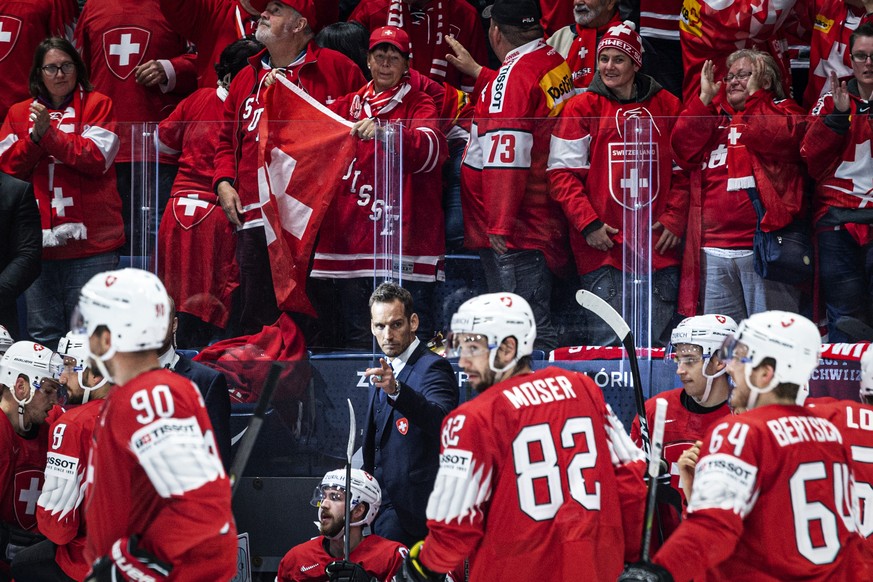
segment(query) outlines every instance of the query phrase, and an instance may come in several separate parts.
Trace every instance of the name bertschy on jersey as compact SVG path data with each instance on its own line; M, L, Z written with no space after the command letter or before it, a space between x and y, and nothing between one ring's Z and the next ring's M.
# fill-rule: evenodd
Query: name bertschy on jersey
M787 416L781 418L773 419L766 422L768 427L780 446L785 446L809 441L842 443L842 437L834 425L828 420L820 418L803 416Z
M560 375L554 377L540 378L521 383L508 389L503 390L503 394L516 409L526 406L539 405L577 397L571 382L566 376Z

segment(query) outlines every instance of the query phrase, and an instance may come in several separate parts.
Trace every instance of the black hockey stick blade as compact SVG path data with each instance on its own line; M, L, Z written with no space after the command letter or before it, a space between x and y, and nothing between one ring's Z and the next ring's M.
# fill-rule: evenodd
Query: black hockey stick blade
M251 419L241 441L231 467L229 476L231 484L233 496L237 490L244 470L264 421L264 417L272 399L273 394L278 383L280 374L285 366L278 362L273 362L269 371Z
M605 301L596 295L586 290L579 290L576 294L576 300L579 305L595 314L609 326L621 342L627 353L634 386L634 398L640 425L644 451L650 458L650 435L645 410L645 400L643 394L639 364L637 360L635 343L633 335L628 325L617 311Z
M344 560L350 560L350 536L351 504L352 493L351 490L351 477L352 459L354 451L356 424L355 412L351 400L347 399L348 406L350 417L350 427L347 448L347 459L345 477L345 496L344 515L345 519L344 532Z

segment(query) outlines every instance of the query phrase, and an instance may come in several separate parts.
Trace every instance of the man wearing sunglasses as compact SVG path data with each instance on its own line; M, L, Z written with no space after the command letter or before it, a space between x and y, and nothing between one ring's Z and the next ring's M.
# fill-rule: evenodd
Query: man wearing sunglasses
M820 338L817 326L797 313L770 311L756 314L743 321L733 335L727 338L720 354L735 385L731 395L731 408L745 408L744 414L727 417L708 431L698 461L686 519L655 555L652 564L632 565L620 581L684 581L702 578L722 580L871 580L870 572L861 555L862 539L856 531L857 506L852 499L851 459L836 425L795 403L799 387L808 382L820 359Z
M44 346L31 342L22 341L12 344L0 360L0 407L5 414L0 416L0 580L9 575L9 563L17 551L41 540L36 528L36 502L43 484L49 435L47 426L61 410L54 408L58 401L58 379L62 365L60 357Z
M12 565L14 579L65 582L84 579L90 567L84 556L86 530L82 506L88 456L90 452L94 429L98 421L103 402L111 386L99 371L95 371L89 364L88 337L70 332L59 341L58 353L63 359L63 367L59 379L67 394L66 405L75 405L51 425L49 450L45 467L45 482L38 500L36 514L39 530L47 539L18 553Z
M720 359L718 352L726 338L733 335L737 328L736 322L727 315L707 314L684 319L672 332L666 358L676 363L676 372L682 387L660 393L646 402L646 414L649 428L654 426L655 406L656 397L668 400L667 418L665 423L663 457L667 462L671 476L670 485L675 494L666 489L659 491L670 504L675 506L678 512L673 514L665 506L659 513L660 539L666 539L678 526L681 512L687 502L683 489L678 460L687 447L698 444L709 428L730 412L727 402L730 390L730 384L727 374L726 362ZM642 447L643 443L638 416L631 425L631 437L638 446Z

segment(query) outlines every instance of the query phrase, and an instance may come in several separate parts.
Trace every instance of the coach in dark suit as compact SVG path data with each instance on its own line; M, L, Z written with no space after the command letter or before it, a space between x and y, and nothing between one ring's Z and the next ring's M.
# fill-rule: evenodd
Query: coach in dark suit
M19 338L18 315L16 305L16 300L40 274L42 242L40 219L32 188L30 184L0 172L0 324L7 328L13 338Z
M370 297L371 329L386 357L380 359L380 366L364 371L373 385L364 433L363 452L363 468L375 476L382 488L382 505L373 527L374 533L410 546L427 535L425 508L439 468L440 431L443 418L459 403L458 383L449 361L432 353L415 335L418 325L418 316L414 314L411 293L393 283L382 283Z

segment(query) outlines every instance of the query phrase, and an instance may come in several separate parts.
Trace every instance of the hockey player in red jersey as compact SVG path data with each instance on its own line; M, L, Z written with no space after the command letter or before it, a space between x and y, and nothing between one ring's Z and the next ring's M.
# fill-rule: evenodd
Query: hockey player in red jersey
M22 341L11 345L0 361L0 408L4 414L0 415L0 532L0 579L8 579L9 562L17 551L40 541L36 529L36 502L43 484L48 442L48 425L51 420L50 416L58 398L58 378L62 365L60 357L44 346L33 342Z
M120 580L157 580L180 581L227 580L236 573L236 532L231 509L229 483L216 449L211 426L200 392L192 382L159 366L158 351L165 340L170 323L169 301L165 288L155 275L134 268L98 273L81 290L75 331L83 330L89 337L92 359L105 376L116 383L106 399L102 417L95 431L86 475L85 514L89 526L84 557L93 565L89 580L100 582Z
M687 501L683 492L678 462L684 450L700 440L712 425L730 412L727 402L730 389L725 362L720 359L717 353L726 337L733 335L737 327L736 322L730 317L714 314L685 318L672 332L667 354L677 365L677 375L684 386L657 394L657 398L664 398L669 402L664 434L663 455L669 466L671 477L670 485L680 497L683 508ZM677 528L679 515L666 511L659 511L661 532L664 540ZM638 416L631 426L631 438L640 448L643 443ZM655 406L656 397L645 402L648 426L654 426Z
M347 490L345 469L329 471L316 489L310 504L318 508L316 525L321 535L294 547L285 555L280 563L277 582L323 582L338 580L349 582L364 580L390 581L399 569L407 552L405 546L376 535L363 536L364 527L371 524L375 518L381 504L381 489L374 477L361 469L351 469L351 475L350 554L344 561L345 497Z
M799 386L808 382L819 361L820 341L817 325L795 313L768 310L745 319L721 349L735 387L731 396L731 407L747 409L743 414L726 418L708 431L697 464L687 518L648 564L633 565L619 580L686 581L706 575L707 580L870 580L868 565L861 560L862 538L858 535L852 498L851 461L837 426L795 403Z
M853 463L853 470L855 485L855 494L859 502L859 533L867 539L868 552L873 551L873 494L873 349L867 348L861 359L860 402L845 400L830 402L822 402L818 399L813 403L807 404L815 414L828 419L838 427L843 436L845 448L850 452Z
M452 318L452 345L469 382L480 395L457 408L443 421L440 468L427 508L429 535L412 549L398 581L442 580L440 572L448 572L470 557L470 582L498 580L511 582L588 580L614 581L624 562L638 555L645 493L642 452L633 444L592 380L583 374L551 367L533 373L530 360L536 329L531 308L523 298L511 293L494 293L467 300Z

